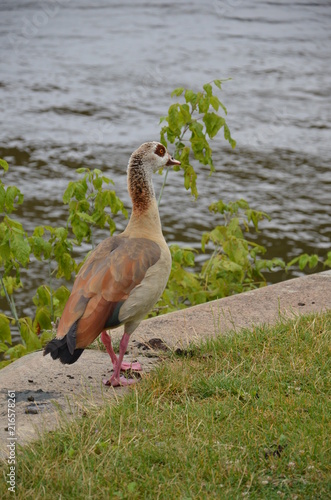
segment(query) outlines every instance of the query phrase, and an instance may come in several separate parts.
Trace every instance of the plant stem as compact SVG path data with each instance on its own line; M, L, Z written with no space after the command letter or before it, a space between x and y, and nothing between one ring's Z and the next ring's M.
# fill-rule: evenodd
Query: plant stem
M166 184L167 178L169 171L169 169L167 169L165 174L164 179L160 192L158 200L158 207L160 206L160 202L163 194L163 190L164 190Z
M54 315L53 298L52 281L51 264L51 259L49 259L49 277L50 295L50 299L51 317L52 321L54 321Z
M165 185L166 185L167 178L169 170L167 168L163 183L161 188L160 193L158 200L158 208L160 205L160 201L161 201ZM174 154L174 157L178 149L178 144L182 141L185 134L189 128L189 123L184 129L177 143Z
M91 203L91 210L92 214L94 213L95 205L94 206L95 196L95 189L94 189L92 181L90 179ZM91 243L92 251L93 251L95 247L95 243L93 229L94 229L92 224L90 227L91 233Z
M20 333L21 335L21 330L16 308L14 300L12 297L10 297L8 293L3 280L2 275L0 275L0 279L1 285L3 290L9 306L11 311L12 315L16 322Z
M206 279L205 280L205 285L207 285L208 281L208 275L209 269L211 265L213 260L218 253L220 248L216 247L213 252L212 255L208 261L208 263L203 273L201 273L202 278Z

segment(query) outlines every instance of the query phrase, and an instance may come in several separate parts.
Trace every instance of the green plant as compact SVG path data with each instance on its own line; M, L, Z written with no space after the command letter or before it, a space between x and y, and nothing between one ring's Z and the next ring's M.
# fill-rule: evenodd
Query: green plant
M228 111L217 95L213 94L212 82L216 88L221 89L224 80L215 80L204 85L202 91L194 92L193 90L180 87L174 90L171 95L178 97L183 96L185 103L174 103L169 107L167 116L161 116L160 123L167 122L162 128L160 134L160 141L167 147L168 141L175 146L175 157L181 161L181 165L175 168L175 170L183 170L184 187L190 190L194 197L198 198L198 192L196 183L197 175L190 157L204 165L209 165L211 173L215 171L212 155L212 149L209 140L212 140L219 132L223 128L224 137L234 149L236 142L231 136L230 130L224 117L217 113L221 108L226 116ZM161 190L160 200L167 177L166 173L164 184Z
M81 267L74 258L75 249L84 241L91 243L91 248L94 248L94 227L108 227L111 235L117 227L111 215L121 212L127 217L127 212L114 190L106 189L113 181L102 174L98 169L90 170L84 167L76 171L82 178L69 183L62 200L69 206L68 227L37 226L29 238L24 230L22 224L8 216L18 205L23 203L24 196L16 186L6 187L0 179L0 212L5 214L0 226L0 272L1 294L6 297L12 314L10 317L0 313L0 352L4 353L5 359L0 362L0 367L29 352L42 347L52 336L54 324L61 315L70 292L63 284L53 289L54 280L65 279L69 281ZM31 254L39 261L47 263L48 273L48 284L39 286L33 299L36 309L35 318L19 318L14 298L15 291L23 286L20 277L20 268L29 266ZM11 326L16 326L19 331L22 343L12 346ZM6 173L8 169L8 163L1 159L0 165ZM70 237L71 230L75 238Z
M20 271L21 267L27 267L31 250L28 241L27 235L21 223L9 216L17 207L23 203L24 197L20 190L15 186L11 186L5 187L4 182L0 178L0 213L4 214L3 220L0 224L0 273L1 295L6 298L11 312L11 318L0 313L0 352L5 352L12 343L10 327L11 323L16 324L24 342L29 341L28 336L29 325L25 318L20 320L18 315L14 298L14 291L23 286L20 277ZM0 159L0 166L6 173L8 170L8 165L6 161Z
M259 221L269 217L265 213L251 209L245 200L226 203L220 200L209 207L210 211L223 215L222 225L218 225L210 232L203 234L201 244L204 253L208 242L213 248L212 253L198 272L192 272L192 268L196 268L195 255L191 249L182 249L177 246L171 247L172 259L172 270L167 288L152 314L158 314L211 300L265 285L266 281L262 273L263 270L271 270L277 267L285 268L285 263L280 259L267 260L257 258L267 250L244 237L244 233L248 233L252 225L257 232ZM198 197L197 174L193 164L209 165L211 175L215 170L211 142L223 128L224 139L234 148L236 143L232 137L224 116L217 113L221 110L227 116L227 110L213 90L222 88L223 80L214 80L203 86L203 90L198 92L181 87L174 90L172 96L181 97L186 102L173 104L169 107L167 116L161 117L160 123L167 122L161 129L160 139L163 144L172 143L175 147L175 157L181 161L181 165L175 170L183 170L184 187L196 198ZM165 176L159 200L160 202L166 180Z
M76 243L80 245L84 239L94 247L95 243L93 233L93 227L103 228L107 225L111 236L116 229L116 225L111 215L121 212L127 217L127 212L122 202L117 196L114 190L105 189L104 185L114 184L112 180L103 175L101 171L97 169L91 170L87 168L80 168L75 171L79 174L84 174L81 180L69 182L68 186L63 196L63 202L68 205L69 209L68 226L70 226L76 238Z
M46 285L39 286L33 299L33 302L36 307L36 311L33 323L35 331L39 333L53 330L53 326L57 319L61 317L66 303L70 295L68 288L63 285L55 290Z
M322 264L325 267L331 267L331 252L330 250L324 260L315 254L310 255L306 253L300 255L291 260L287 265L287 269L297 264L302 272L308 265L308 269L315 269L318 264Z
M201 244L204 253L207 245L211 246L211 256L206 259L199 271L191 271L196 268L195 253L192 249L182 249L177 244L170 247L172 255L172 268L168 285L152 315L159 314L184 308L263 286L267 284L262 272L264 269L270 271L280 267L284 268L285 264L281 259L275 258L270 260L259 258L267 249L244 237L249 232L252 226L257 232L259 221L269 217L263 212L252 210L244 199L226 204L221 200L209 206L210 211L222 215L222 224L217 225L212 231L203 234Z
M244 199L226 204L221 200L210 205L209 211L223 216L223 224L216 226L211 232L203 234L202 241L202 250L205 251L206 244L213 242L214 250L212 256L203 267L202 273L207 285L210 281L213 293L222 297L266 285L266 280L262 273L265 269L270 271L280 267L284 269L285 265L282 259L277 258L271 259L260 259L260 255L266 252L265 247L245 238L244 234L249 232L252 226L257 233L259 229L259 222L270 218L266 213L252 209ZM222 292L217 292L219 287Z

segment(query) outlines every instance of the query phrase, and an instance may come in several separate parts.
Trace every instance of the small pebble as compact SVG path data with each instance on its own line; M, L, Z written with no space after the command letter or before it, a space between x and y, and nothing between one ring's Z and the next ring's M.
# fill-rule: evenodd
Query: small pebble
M25 409L25 413L28 414L38 414L39 412L38 407L36 406L29 406Z

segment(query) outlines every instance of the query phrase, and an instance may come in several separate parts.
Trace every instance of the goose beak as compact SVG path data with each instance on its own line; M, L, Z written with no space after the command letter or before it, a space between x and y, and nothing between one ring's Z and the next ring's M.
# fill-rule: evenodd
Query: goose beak
M170 156L169 155L169 159L167 163L166 162L166 166L179 165L181 165L181 162L175 159Z

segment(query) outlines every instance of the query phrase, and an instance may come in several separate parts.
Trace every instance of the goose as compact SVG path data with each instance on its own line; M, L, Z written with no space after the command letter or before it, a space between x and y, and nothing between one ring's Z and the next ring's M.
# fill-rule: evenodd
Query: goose
M133 384L137 380L120 376L120 371L130 369L138 371L142 369L140 363L124 363L123 358L127 348L130 336L158 300L166 286L171 268L171 255L162 232L160 218L152 181L152 174L161 168L180 165L180 161L174 159L163 145L157 142L146 142L133 152L128 163L127 176L128 191L132 202L132 211L127 227L122 233L105 239L91 253L78 273L58 326L56 337L45 346L43 355L50 354L53 359L58 359L64 364L71 364L77 361L85 348L89 345L101 334L101 340L110 356L113 367L113 373L110 379L102 382L113 387ZM107 331L124 324L124 332L120 342L118 358L113 350L111 338Z

